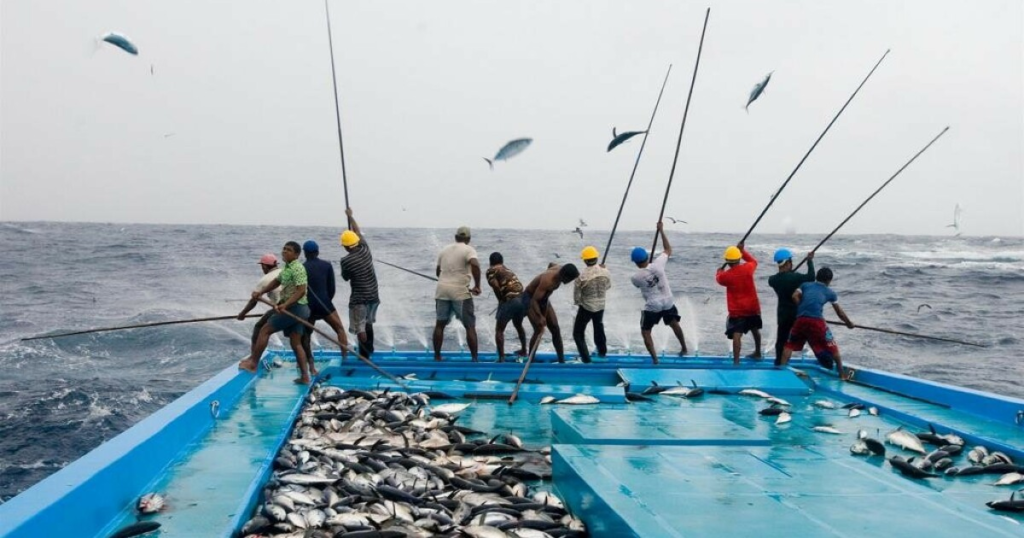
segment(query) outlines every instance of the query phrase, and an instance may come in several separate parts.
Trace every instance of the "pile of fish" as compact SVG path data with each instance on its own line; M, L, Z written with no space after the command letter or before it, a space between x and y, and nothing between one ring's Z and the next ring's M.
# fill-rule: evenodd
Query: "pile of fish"
M470 405L450 403L431 407L429 395L382 391L345 390L329 386L313 388L287 442L274 462L274 470L252 518L243 525L240 535L252 538L265 536L354 538L361 537L429 537L433 536L487 538L515 537L530 538L587 536L583 522L571 515L557 497L545 491L532 492L527 482L550 478L550 458L542 451L527 450L519 438L509 433L484 439L483 433L457 425L458 414Z

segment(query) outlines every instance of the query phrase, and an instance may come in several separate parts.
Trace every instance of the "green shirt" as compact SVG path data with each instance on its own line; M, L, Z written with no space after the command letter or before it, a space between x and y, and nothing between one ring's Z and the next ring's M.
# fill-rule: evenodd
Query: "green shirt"
M808 282L814 282L815 276L813 261L807 260L807 273L798 273L794 271L783 273L778 273L770 277L768 281L770 287L774 289L778 297L777 316L779 320L795 320L797 312L797 304L793 302L792 295L799 288L801 284Z
M278 304L282 304L289 300L295 292L297 287L302 286L307 284L307 273L302 263L297 259L286 264L279 274L278 279L281 289L280 298ZM303 294L296 304L308 305L307 294Z

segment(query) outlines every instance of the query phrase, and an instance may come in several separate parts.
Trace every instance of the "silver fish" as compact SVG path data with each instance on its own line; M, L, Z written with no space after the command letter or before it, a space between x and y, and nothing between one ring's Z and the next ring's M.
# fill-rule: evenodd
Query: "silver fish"
M842 432L831 426L817 426L813 428L813 431L821 433L826 433L835 435L842 434Z
M749 105L759 98L764 91L767 86L774 71L772 71L760 82L755 85L750 94L745 108L748 112Z
M868 408L868 410L869 414L873 416L877 416L879 415L879 411L877 407L872 406Z
M165 499L160 495L156 493L150 493L145 495L144 495L138 500L136 508L140 514L151 514L162 510L165 505Z
M557 401L558 404L575 405L587 405L600 403L599 399L590 395L580 394L576 394L576 395Z
M828 400L817 400L812 404L817 407L825 409L836 409L836 405L832 402Z
M792 416L788 413L784 412L779 414L775 422L776 426L777 425L785 424L791 422Z
M739 390L738 394L746 396L758 397L763 398L771 398L772 396L766 392L755 389L744 389L740 391Z
M493 170L494 161L506 160L517 155L522 152L532 143L533 139L531 138L520 138L508 142L500 149L492 159L483 158L488 163L491 170Z
M783 399L771 396L765 399L769 402L779 406L791 407L791 404L787 401Z
M552 396L543 396L539 402L541 404L550 404L555 402L556 398Z
M1015 472L1011 472L1003 475L995 482L991 485L996 486L1009 485L1016 484L1024 482L1024 474L1019 473Z
M138 55L139 51L135 44L127 37L121 34L113 32L110 32L100 37L101 41L108 43L117 47L132 55Z
M886 442L904 449L905 450L916 452L925 455L928 453L919 439L911 433L903 430L901 425L897 430L890 432L886 435Z
M463 404L452 403L448 404L444 404L432 407L434 411L442 413L449 415L454 415L459 413L470 407L471 404Z
M858 455L866 455L870 453L870 450L867 445L863 440L857 440L850 448L851 453Z
M851 409L848 415L850 419L851 418L855 418L861 415L861 411L857 409Z

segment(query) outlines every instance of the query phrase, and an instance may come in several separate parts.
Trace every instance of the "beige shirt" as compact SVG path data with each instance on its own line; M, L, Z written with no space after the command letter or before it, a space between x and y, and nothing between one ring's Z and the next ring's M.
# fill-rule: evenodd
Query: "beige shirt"
M435 299L456 301L470 299L472 296L469 290L472 285L472 277L470 261L478 258L476 251L468 244L456 242L445 247L439 254L437 260L437 266L441 268L435 295Z
M281 268L276 268L263 276L259 281L254 291L258 292L264 289L277 279L281 271ZM280 287L279 287L266 294L267 299L273 303L278 304L280 296Z
M605 268L596 265L585 267L582 273L575 282L574 291L574 303L590 312L598 312L605 309L607 290L611 287L610 272Z

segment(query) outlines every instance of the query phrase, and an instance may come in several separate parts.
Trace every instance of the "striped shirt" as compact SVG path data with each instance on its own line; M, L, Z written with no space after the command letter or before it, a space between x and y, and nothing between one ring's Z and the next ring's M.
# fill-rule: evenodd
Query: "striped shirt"
M378 285L373 265L373 260L370 248L361 236L361 243L340 260L342 278L351 283L350 305L356 305L376 303L380 302L378 290Z

